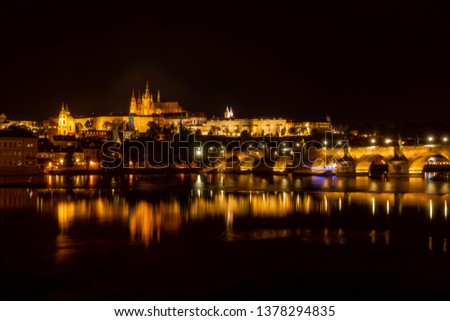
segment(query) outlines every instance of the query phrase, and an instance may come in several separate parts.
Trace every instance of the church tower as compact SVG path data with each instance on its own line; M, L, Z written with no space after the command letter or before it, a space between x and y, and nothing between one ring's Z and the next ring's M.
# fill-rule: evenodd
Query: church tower
M150 94L148 80L146 83L146 87L144 95L142 99L142 106L143 108L142 113L145 115L149 115L150 113L151 96Z
M235 118L234 117L233 111L231 105L230 107L228 106L227 105L226 110L224 114L224 118L227 119Z
M73 116L70 115L70 112L67 103L65 107L63 101L62 104L61 109L59 114L58 129L58 134L61 135L70 135L75 133L75 122Z
M134 88L132 91L132 95L130 103L130 114L136 114L137 112L137 108L135 96L134 92Z

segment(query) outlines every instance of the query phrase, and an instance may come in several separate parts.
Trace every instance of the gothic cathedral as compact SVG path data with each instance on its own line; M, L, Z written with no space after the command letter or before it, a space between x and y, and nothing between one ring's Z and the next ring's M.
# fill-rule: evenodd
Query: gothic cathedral
M145 91L142 96L139 90L137 100L133 89L130 104L130 114L138 116L168 114L172 114L184 112L182 108L177 101L173 102L161 102L160 96L160 92L158 89L156 101L154 101L152 92L150 93L148 81L147 80Z

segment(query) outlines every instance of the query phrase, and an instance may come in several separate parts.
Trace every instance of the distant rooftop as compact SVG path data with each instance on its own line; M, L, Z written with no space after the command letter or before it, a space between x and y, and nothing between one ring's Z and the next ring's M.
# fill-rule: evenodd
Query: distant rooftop
M4 130L0 130L0 137L12 137L31 138L36 138L32 133L26 130L22 129L6 129Z

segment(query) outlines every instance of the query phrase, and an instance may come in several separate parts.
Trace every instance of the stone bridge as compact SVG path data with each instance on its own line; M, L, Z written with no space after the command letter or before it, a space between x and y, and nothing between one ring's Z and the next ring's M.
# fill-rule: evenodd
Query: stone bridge
M435 168L445 168L450 171L450 145L424 145L422 146L402 146L380 147L362 147L335 149L328 148L328 149L323 148L318 151L319 166L332 163L337 163L338 173L343 174L369 175L372 164L382 164L387 165L389 174L407 174L418 175L423 173L425 168L429 170Z

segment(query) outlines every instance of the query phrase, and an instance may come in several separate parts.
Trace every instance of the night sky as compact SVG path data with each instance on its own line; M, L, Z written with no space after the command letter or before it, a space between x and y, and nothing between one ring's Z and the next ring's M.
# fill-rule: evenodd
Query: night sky
M161 90L163 100L177 100L188 110L205 112L207 116L222 116L226 105L232 105L237 117L285 117L300 120L325 120L328 113L333 122L345 123L360 122L450 122L450 5L444 1L417 1L376 0L372 1L297 1L296 6L278 1L253 2L211 1L158 1L109 3L20 1L0 2L1 76L0 112L12 118L44 119L58 114L62 100L67 102L73 114L106 114L113 111L127 112L132 88L143 89L148 78L152 91Z

